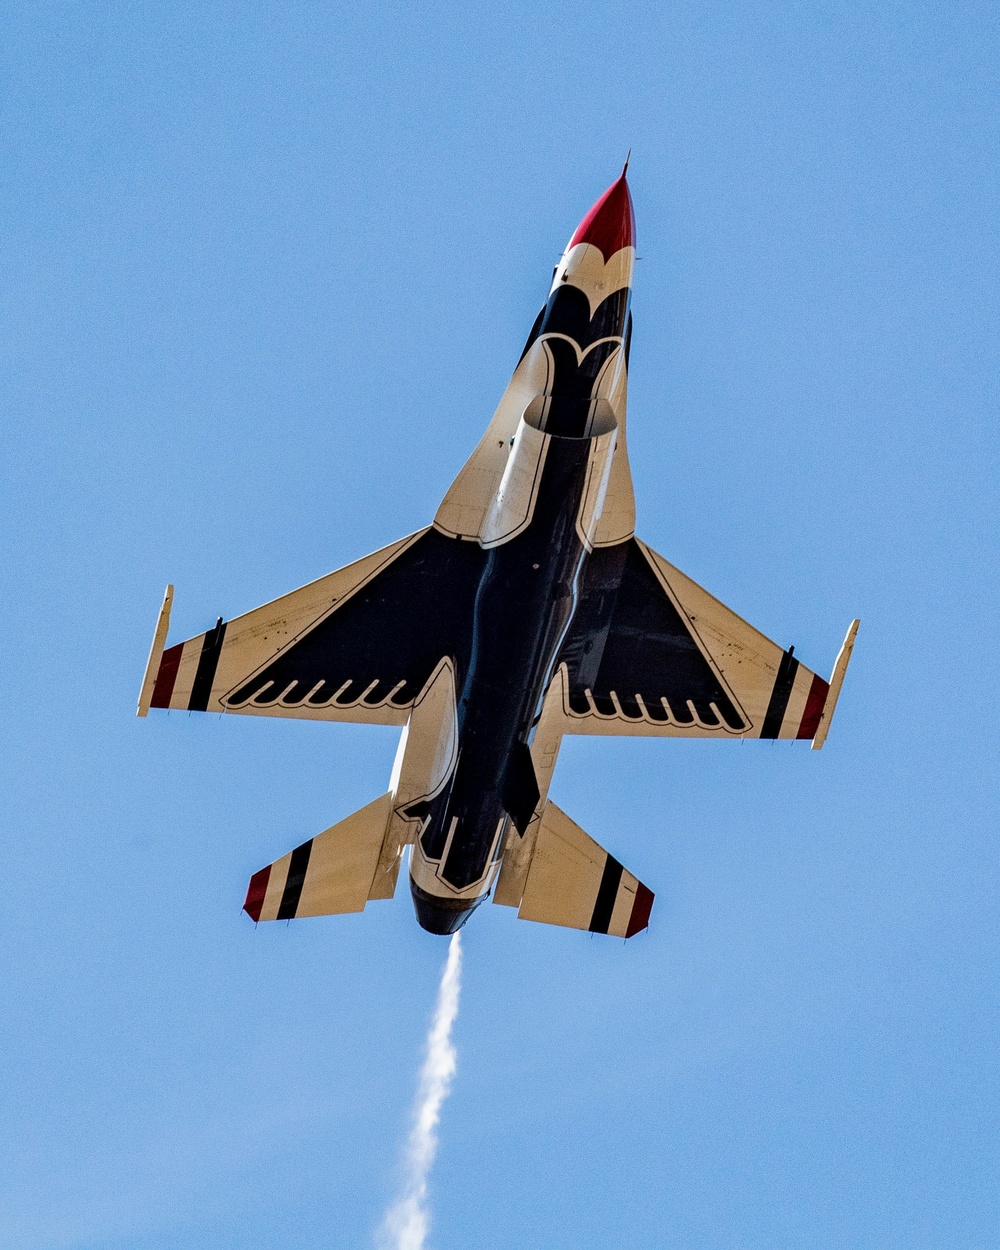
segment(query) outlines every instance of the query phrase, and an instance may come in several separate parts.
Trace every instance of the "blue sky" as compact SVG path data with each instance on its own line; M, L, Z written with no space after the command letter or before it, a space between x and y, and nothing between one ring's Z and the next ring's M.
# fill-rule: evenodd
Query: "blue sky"
M566 742L552 796L658 893L651 931L627 944L521 923L506 908L482 907L468 927L458 1071L433 1180L434 1245L593 1250L644 1245L681 1250L985 1250L998 1244L996 742L997 8L987 3L732 2L544 4L95 3L7 4L2 45L3 374L2 605L6 905L1 912L0 1250L323 1250L367 1245L395 1186L422 1039L446 947L417 928L406 893L357 917L255 928L239 911L249 874L384 789L397 738L389 729L132 713L164 584L176 583L173 640L276 596L425 524L494 409L569 233L632 149L638 236L629 427L641 537L811 666L827 672L852 615L863 624L828 747L583 739Z

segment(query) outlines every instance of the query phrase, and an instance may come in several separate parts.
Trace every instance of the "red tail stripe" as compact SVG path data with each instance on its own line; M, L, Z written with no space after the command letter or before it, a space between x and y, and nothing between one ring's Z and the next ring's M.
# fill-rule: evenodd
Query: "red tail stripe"
M157 708L169 708L183 650L185 644L181 643L165 651L162 656L154 687L150 706Z
M813 739L817 731L825 705L829 689L828 683L818 675L814 675L802 719L796 737L800 739Z
M253 875L250 881L246 898L243 908L255 922L259 921L261 912L266 894L271 870L271 866L269 865Z
M642 883L638 883L632 910L626 931L626 939L647 928L654 899L653 893Z

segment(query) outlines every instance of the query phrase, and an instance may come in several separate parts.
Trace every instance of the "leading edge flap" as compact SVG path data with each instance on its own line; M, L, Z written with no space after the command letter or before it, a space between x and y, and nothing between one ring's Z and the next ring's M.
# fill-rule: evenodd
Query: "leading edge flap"
M543 814L518 913L518 918L627 938L647 928L654 894L550 800Z

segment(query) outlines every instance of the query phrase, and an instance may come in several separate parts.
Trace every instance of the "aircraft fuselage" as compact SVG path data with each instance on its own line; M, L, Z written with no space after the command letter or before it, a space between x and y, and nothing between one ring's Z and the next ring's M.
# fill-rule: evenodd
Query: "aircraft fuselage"
M462 681L457 710L459 748L456 767L447 788L432 806L418 842L426 859L440 861L439 875L446 884L464 890L488 877L491 864L500 853L511 817L510 808L527 801L529 817L539 796L527 797L532 781L528 743L558 651L574 612L576 584L587 553L575 527L588 467L589 439L558 437L550 442L531 526L517 538L491 549L475 601L471 661ZM432 932L446 933L458 928L484 896L452 899L427 892L410 879L419 923Z
M411 806L408 814L423 820L411 861L411 891L420 925L434 933L454 932L488 894L512 821L522 837L540 798L528 748L561 645L574 615L579 580L590 550L589 533L599 516L616 435L616 423L607 398L623 375L630 286L626 283L596 302L576 282L572 242L524 352L535 351L544 369L544 385L524 413L492 511L493 522L479 538L487 556L475 600L468 671L457 674L456 726L458 747L452 776L434 798ZM623 195L619 218L631 235L631 203Z

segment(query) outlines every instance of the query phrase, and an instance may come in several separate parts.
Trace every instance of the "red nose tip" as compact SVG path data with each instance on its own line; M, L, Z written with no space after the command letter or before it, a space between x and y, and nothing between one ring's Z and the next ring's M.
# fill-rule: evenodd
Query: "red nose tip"
M635 222L633 206L624 171L619 179L599 198L581 222L569 243L568 249L585 242L600 248L606 261L620 249L634 245L635 235Z

